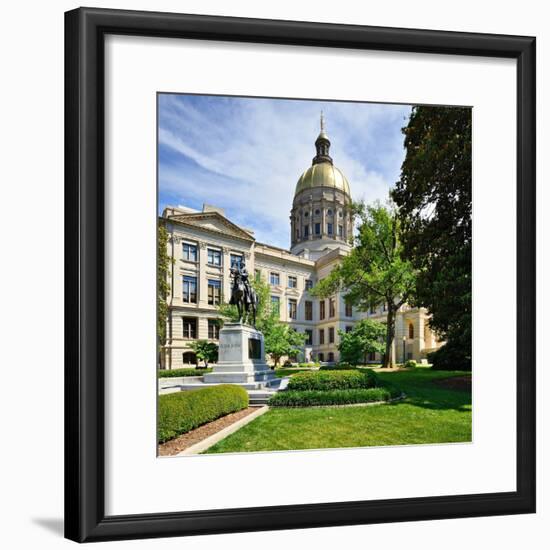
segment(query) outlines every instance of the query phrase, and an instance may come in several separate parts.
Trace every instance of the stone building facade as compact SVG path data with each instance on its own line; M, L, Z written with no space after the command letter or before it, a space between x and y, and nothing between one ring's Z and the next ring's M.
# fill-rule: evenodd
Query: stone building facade
M315 143L316 153L311 166L302 174L297 183L290 215L291 249L286 250L256 241L253 231L240 227L227 218L222 208L205 204L201 212L185 207L167 207L161 216L169 234L168 254L172 260L169 280L170 286L167 340L161 351L161 368L173 369L196 364L195 354L188 348L191 341L199 339L218 340L219 328L217 306L222 298L230 295L229 269L236 262L245 262L249 273L259 274L270 285L272 305L279 309L280 320L307 335L306 343L297 360L329 362L338 361L339 331L348 331L363 317L385 322L385 308L383 304L369 312L360 312L346 304L341 293L323 301L315 298L308 292L318 281L327 276L349 251L353 228L350 187L348 181L329 156L330 142L322 123L320 133ZM405 304L397 314L394 356L399 363L410 358L419 361L440 345L428 325L428 315L424 309L412 308ZM380 356L370 356L368 361L379 362Z

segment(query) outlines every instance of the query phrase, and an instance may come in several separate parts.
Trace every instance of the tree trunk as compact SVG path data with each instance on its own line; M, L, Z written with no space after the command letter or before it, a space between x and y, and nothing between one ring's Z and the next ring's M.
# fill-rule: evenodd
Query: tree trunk
M385 368L392 368L395 364L395 359L392 352L392 347L395 334L395 324L396 310L392 307L388 307L387 319L386 336L386 342L384 360L382 367Z

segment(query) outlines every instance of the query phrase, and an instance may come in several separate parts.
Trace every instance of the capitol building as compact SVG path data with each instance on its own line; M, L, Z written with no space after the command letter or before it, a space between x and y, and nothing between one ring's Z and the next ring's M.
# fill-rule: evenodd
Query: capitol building
M230 266L244 261L249 272L260 276L270 285L272 307L278 309L281 320L307 336L304 348L294 360L332 362L339 360L339 331L350 331L357 322L365 318L386 322L386 307L384 303L368 311L359 311L344 302L342 293L323 300L313 297L309 291L320 280L327 276L350 251L354 224L351 210L352 198L350 185L345 176L334 164L330 154L330 142L321 118L321 131L315 142L316 153L310 167L298 178L290 211L290 249L284 249L256 241L253 231L237 225L227 218L221 205L204 204L201 211L183 207L165 207L161 219L169 233L168 254L171 259L169 282L167 340L161 348L161 367L171 369L194 365L197 359L188 345L195 339L207 339L217 342L219 334L218 305L224 297L230 296ZM441 345L428 326L429 316L424 308L411 308L405 303L397 314L394 353L397 362L413 359L419 362L425 360L427 354ZM379 362L381 358L374 354L366 358L370 362Z

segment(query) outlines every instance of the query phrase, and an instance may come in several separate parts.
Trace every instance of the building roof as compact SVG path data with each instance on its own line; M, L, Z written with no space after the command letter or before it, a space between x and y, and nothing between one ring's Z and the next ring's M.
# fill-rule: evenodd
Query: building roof
M295 196L303 191L318 187L326 187L338 189L351 196L349 183L343 173L336 167L332 164L327 162L323 162L314 164L301 175L296 185Z

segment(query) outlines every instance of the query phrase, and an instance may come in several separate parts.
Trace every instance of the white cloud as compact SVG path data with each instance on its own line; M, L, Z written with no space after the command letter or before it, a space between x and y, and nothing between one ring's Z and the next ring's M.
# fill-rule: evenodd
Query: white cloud
M169 155L160 165L160 192L187 199L194 198L217 205L232 213L233 221L255 229L257 239L288 248L289 234L288 218L296 183L301 173L308 168L315 153L314 141L319 131L319 112L321 108L325 111L328 132L332 143L331 152L335 163L349 179L353 198L369 201L378 199L385 200L390 186L395 183L403 157L402 137L399 130L411 109L401 106L321 102L181 96L161 96L159 139L160 148Z

